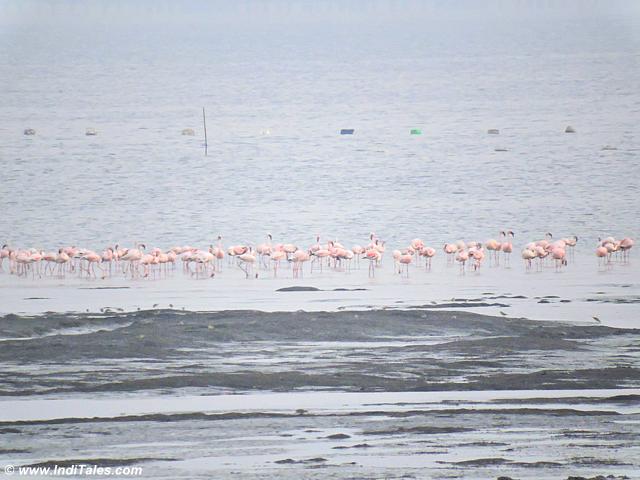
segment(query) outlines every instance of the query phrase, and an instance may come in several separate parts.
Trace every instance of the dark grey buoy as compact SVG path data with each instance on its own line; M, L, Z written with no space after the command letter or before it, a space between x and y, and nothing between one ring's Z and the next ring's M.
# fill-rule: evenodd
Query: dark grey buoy
M497 135L500 133L499 130L500 129L495 129L491 128L493 129L488 129L487 132L488 134Z
M567 126L565 130L565 133L576 133L575 129L571 126Z
M24 135L27 135L31 136L36 134L36 132L35 130L31 128L28 128L24 130Z
M355 130L353 129L341 129L340 132L341 135L353 135Z
M93 128L87 128L85 134L85 135L89 136L93 136L97 135L97 131Z

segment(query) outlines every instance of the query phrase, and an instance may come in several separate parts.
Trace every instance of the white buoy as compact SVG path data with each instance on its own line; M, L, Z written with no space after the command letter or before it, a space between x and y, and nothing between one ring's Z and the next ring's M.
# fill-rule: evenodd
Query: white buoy
M89 136L93 136L97 135L97 131L93 128L87 128L85 134L85 135Z
M181 134L185 136L194 136L195 134L195 133L194 129L190 128L186 128L182 130Z

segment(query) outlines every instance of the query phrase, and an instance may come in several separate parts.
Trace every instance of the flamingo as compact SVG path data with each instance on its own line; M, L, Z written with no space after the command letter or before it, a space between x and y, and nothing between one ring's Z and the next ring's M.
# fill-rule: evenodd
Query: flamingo
M501 243L500 250L504 253L505 259L505 266L509 267L510 263L510 256L513 251L513 245L511 241L507 239L507 240ZM515 235L513 231L509 230L508 233L509 238L514 238ZM498 253L496 251L496 256Z
M410 246L410 247L414 250L416 258L416 262L418 259L419 253L425 246L424 242L419 238L416 238L411 241Z
M275 263L274 264L274 278L277 277L277 273L279 268L280 262L285 259L286 259L286 254L284 251L280 250L275 250L277 251L273 251L270 255L270 260Z
M408 254L403 254L399 256L398 262L401 268L400 272L401 276L404 271L407 279L409 276L409 265L412 261L413 257L412 255L407 253Z
M60 277L64 277L65 269L64 270L64 265L68 263L70 259L68 255L64 250L65 249L59 248L57 256L56 254L55 262L57 265L57 270L58 274Z
M365 259L369 260L370 263L369 266L368 274L370 278L375 278L375 267L376 263L380 260L381 256L380 252L376 249L370 249L365 252Z
M573 259L575 255L574 253L574 249L577 243L578 239L577 235L573 235L564 239L565 243L568 248L568 256Z
M598 259L598 265L600 266L602 262L602 259L604 259L608 256L609 253L606 247L605 247L601 245L596 248L595 253L595 254ZM605 264L609 263L605 260Z
M309 261L310 257L309 253L302 250L297 250L293 253L292 260L294 264L293 269L293 278L303 277L303 263Z
M473 265L474 271L478 271L480 268L485 255L483 250L480 246L480 248L476 248L473 252L472 257L474 259L474 263Z
M498 252L501 248L501 243L494 239L490 239L485 242L485 248L491 253L489 257L490 265L491 267L491 263L492 257L495 261L497 267L499 265L499 261ZM500 232L501 238L505 235L504 231Z
M111 276L112 272L112 263L115 258L115 256L113 248L109 247L101 253L101 262L104 263L108 263L108 268L109 276Z
M392 251L392 257L394 261L394 270L398 270L399 268L399 260L402 255L402 251L397 249L396 249Z
M531 270L532 264L532 260L536 258L538 256L537 251L531 248L525 248L522 252L522 257L525 262L526 269L527 271Z
M297 245L291 244L285 244L281 247L287 255L287 260L291 259L291 255L297 251L298 249Z
M256 261L256 258L252 251L251 247L243 247L248 249L243 253L238 256L238 265L241 270L245 273L247 280L249 277L250 273L252 273L253 267Z
M128 270L131 274L132 279L136 276L137 270L139 263L143 256L143 252L146 248L146 245L140 243L137 248L128 249L120 258L121 261L128 261L129 263ZM123 272L126 277L127 273L126 268Z
M452 264L455 255L458 250L458 249L457 245L448 243L445 243L443 249L447 256L447 264Z
M469 253L464 249L459 249L456 255L455 259L460 265L460 273L464 275L465 273L465 266L466 262L469 258Z
M537 269L540 271L542 270L545 258L549 256L551 250L549 249L543 248L542 246L538 245L533 247L533 251L534 251L539 261Z
M44 274L46 275L48 270L53 276L54 271L54 267L55 261L57 254L54 252L47 252L43 254L42 260L46 262L44 269Z
M200 271L201 272L206 275L207 275L210 266L213 270L214 262L216 257L209 251L198 251L193 254L192 260L196 265L196 271L195 269L196 278L199 278ZM208 277L212 277L215 275L213 271Z
M102 257L96 253L92 251L87 251L81 256L81 260L87 261L87 265L86 269L88 278L90 278L92 273L95 279L96 277L97 279L95 270L96 266L102 271L102 267L100 265L101 260L102 262ZM81 268L82 271L82 265Z
M9 258L11 251L6 243L0 248L0 271L4 270L3 269L2 267L5 258Z
M265 257L270 255L271 251L272 236L269 232L267 235L267 243L258 244L256 247L256 252L260 261L259 264L266 268L267 266Z
M320 248L310 253L314 258L311 263L311 274L313 271L313 267L316 261L318 261L320 268L320 272L324 271L323 270L323 259L327 258L331 256L331 251L327 248Z
M565 249L559 246L555 246L551 252L552 257L555 261L556 271L560 271L562 266L567 265L566 254Z
M619 247L622 252L623 256L623 261L627 262L629 261L629 257L630 251L634 244L634 240L633 239L629 237L624 237L620 242L620 247Z
M365 252L365 248L360 245L357 244L353 246L351 250L356 260L356 268L360 269L359 268L359 264L360 256L364 254Z
M427 270L431 270L431 262L436 253L435 249L431 247L426 247L421 251L421 255L426 258L425 259L425 269Z

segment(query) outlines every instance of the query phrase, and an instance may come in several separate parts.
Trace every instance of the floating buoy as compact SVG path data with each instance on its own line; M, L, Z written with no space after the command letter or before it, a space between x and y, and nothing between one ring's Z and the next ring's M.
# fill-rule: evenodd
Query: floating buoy
M617 150L617 147L608 145L606 145L601 149L604 151L612 151Z
M88 136L93 136L97 135L97 131L93 128L87 128L86 131L85 135Z
M500 147L498 147L493 150L496 152L507 152L508 150L508 149Z
M182 135L187 136L194 136L195 134L195 133L194 129L190 128L186 128L181 131L181 133Z
M270 136L271 134L270 129L264 129L259 133L263 136Z
M500 129L495 129L491 128L493 129L488 129L487 132L488 134L497 135L500 133L499 130Z
M411 136L412 135L421 135L422 133L423 132L419 129L416 128L412 129L410 131Z
M341 135L353 135L355 130L353 129L341 129L340 132Z
M35 135L36 133L36 131L35 130L31 128L28 128L24 130L24 135Z
M565 129L565 133L576 133L575 129L571 126L567 126Z

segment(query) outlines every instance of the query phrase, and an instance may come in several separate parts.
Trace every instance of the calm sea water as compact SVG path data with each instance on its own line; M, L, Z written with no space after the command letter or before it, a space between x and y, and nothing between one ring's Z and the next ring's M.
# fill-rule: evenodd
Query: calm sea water
M504 228L514 229L522 242L550 230L558 235L576 234L589 242L604 234L638 236L640 221L638 197L640 92L636 85L640 70L640 15L631 2L612 12L601 2L580 2L559 12L539 3L506 2L465 14L462 8L451 13L443 5L415 2L335 3L319 6L293 2L262 4L243 2L216 17L214 6L200 8L196 2L140 4L136 7L104 3L31 5L5 1L0 43L0 198L3 240L18 246L84 245L101 249L106 243L144 241L166 246L178 243L209 244L219 233L232 241L257 242L269 231L279 240L310 242L317 232L349 242L364 241L371 230L394 243L420 236L433 243L460 237L486 239ZM209 156L203 156L201 107L207 107ZM354 136L339 136L340 128L355 128ZM196 137L181 136L182 128L195 128ZM23 136L24 128L36 128L37 136ZM421 128L423 136L409 136L410 128ZM84 136L87 127L96 128L98 136ZM488 128L500 128L500 135L487 135ZM576 134L564 134L567 124L576 128Z

